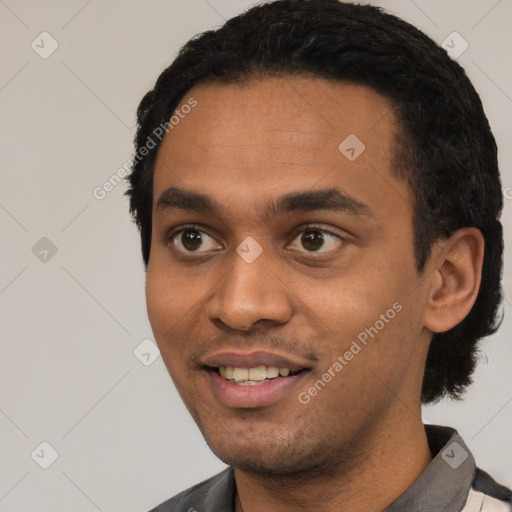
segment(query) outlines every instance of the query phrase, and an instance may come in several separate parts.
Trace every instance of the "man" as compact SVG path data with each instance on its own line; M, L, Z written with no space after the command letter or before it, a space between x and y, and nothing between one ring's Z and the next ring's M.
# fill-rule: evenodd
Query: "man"
M160 505L154 511L410 511L511 510L511 492L476 467L468 448L453 429L423 426L420 406L446 396L459 397L471 381L477 341L498 329L497 310L501 300L502 234L499 219L502 201L495 143L478 96L461 67L423 33L401 20L372 7L327 0L280 0L263 4L188 42L139 105L134 167L130 179L131 210L141 232L149 320L164 361L183 400L212 450L230 468Z

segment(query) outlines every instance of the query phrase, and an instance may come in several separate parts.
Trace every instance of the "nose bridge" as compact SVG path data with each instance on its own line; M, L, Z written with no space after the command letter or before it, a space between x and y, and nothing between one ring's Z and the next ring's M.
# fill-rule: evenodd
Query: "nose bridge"
M270 268L270 259L261 250L259 254L255 253L256 248L249 241L239 245L231 261L226 263L230 267L218 283L208 305L207 312L210 320L216 319L236 330L248 330L256 322L263 319L281 323L288 321L293 312L290 297L281 283L277 273Z

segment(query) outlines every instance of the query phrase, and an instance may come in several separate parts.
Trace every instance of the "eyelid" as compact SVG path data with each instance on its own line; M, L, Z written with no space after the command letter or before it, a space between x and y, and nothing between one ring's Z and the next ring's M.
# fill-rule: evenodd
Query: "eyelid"
M290 236L296 237L300 233L304 232L308 229L321 231L337 237L343 239L347 238L340 233L335 231L326 225L315 223L306 223L297 227L291 232Z
M291 239L290 243L294 241L297 236L309 229L312 230L317 230L328 234L337 238L341 241L345 241L346 237L336 232L326 225L317 223L305 223L294 228L290 234ZM198 224L191 223L189 224L183 224L171 229L165 236L164 240L166 244L170 244L177 235L189 229L193 229L205 234L219 243L216 238L212 235L202 226ZM315 254L312 251L311 254Z
M180 233L189 229L193 229L201 232L206 234L212 238L214 238L204 227L197 224L190 223L192 224L182 224L173 228L165 234L165 241L168 242L175 236Z
M320 224L316 223L305 223L293 229L290 236L296 237L300 233L308 229L317 229L320 231L326 232L332 235L341 238L345 238L339 233L337 233L325 225ZM171 231L166 234L167 241L177 234L188 229L196 229L199 231L203 232L213 238L214 238L203 226L196 224L193 223L189 224L183 224L171 229Z
M301 255L304 258L317 260L331 256L341 249L345 244L346 246L347 237L324 225L316 223L306 223L294 229L291 234L292 239L285 249ZM317 231L326 234L330 237L337 239L338 246L324 251L321 250L317 251L310 251L297 249L292 247L293 243L301 233L304 233L308 231Z
M195 230L200 232L208 236L213 240L220 246L223 245L217 241L217 238L210 234L203 226L196 224L190 223L192 224L183 224L175 227L165 234L164 239L164 243L166 246L170 246L174 245L174 240L176 236L188 230ZM207 254L212 251L212 249L206 251L194 252L184 252L174 247L173 250L177 251L182 254L195 255L203 254L203 255ZM218 247L217 247L213 250L218 250Z

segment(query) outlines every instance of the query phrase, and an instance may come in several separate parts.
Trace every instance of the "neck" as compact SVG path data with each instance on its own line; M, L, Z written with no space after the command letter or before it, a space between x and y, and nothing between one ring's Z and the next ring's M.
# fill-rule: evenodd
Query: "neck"
M327 461L322 471L290 475L270 475L254 474L237 469L234 470L238 495L236 512L252 512L264 510L268 512L295 512L299 510L330 512L339 511L361 512L382 511L408 489L420 476L432 459L423 425L419 418L416 417L408 423L395 423L393 428L383 428L359 441L356 449L338 451L334 461Z

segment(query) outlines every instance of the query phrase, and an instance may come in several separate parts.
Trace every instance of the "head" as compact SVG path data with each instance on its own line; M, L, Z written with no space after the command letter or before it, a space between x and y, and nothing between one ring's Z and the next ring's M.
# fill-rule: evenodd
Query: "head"
M138 111L137 149L128 193L132 213L141 233L143 259L147 270L148 313L158 345L175 384L211 447L227 462L254 467L262 449L273 451L275 471L299 467L302 460L321 461L325 454L396 412L397 402L432 402L446 395L458 398L471 381L479 339L497 330L503 245L500 221L502 199L495 142L479 98L462 68L429 38L407 23L374 7L341 3L335 0L279 0L253 9L189 41L141 102ZM251 408L238 397L222 401L213 389L224 384L210 372L227 351L244 353L269 351L300 373L287 386L296 394L266 403L260 395ZM343 410L346 425L335 424L325 412Z

